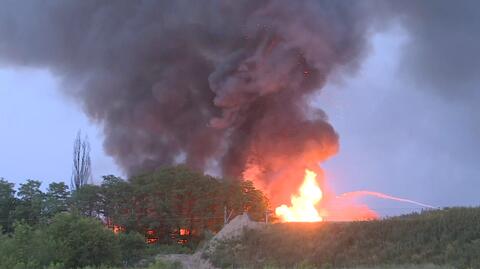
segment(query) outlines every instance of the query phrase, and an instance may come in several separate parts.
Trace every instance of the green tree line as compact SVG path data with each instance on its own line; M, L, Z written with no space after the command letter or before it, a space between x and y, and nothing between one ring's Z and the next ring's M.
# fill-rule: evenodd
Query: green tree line
M133 231L140 233L159 243L177 243L180 239L193 245L199 242L206 232L217 232L230 219L246 211L254 220L263 220L268 207L268 201L262 192L256 189L250 181L221 179L190 170L182 166L162 168L154 172L133 177L127 180L112 175L104 176L100 185L86 184L72 192L64 182L50 183L45 193L41 189L41 181L28 180L15 189L14 184L0 178L0 223L3 233L13 232L15 222L19 222L32 226L48 222L56 215L62 212L70 212L88 217L97 218L110 227L127 233Z
M0 268L30 269L45 268L59 269L68 268L82 268L86 266L129 267L156 251L169 252L168 244L175 252L180 250L179 242L193 249L205 235L217 232L229 220L239 214L246 212L254 219L263 220L268 207L268 199L248 181L217 178L190 170L183 166L161 168L153 172L133 177L127 180L111 175L103 177L101 185L85 184L72 191L64 182L53 182L43 191L41 182L36 180L28 180L18 186L4 179L0 179ZM162 264L157 262L150 268L164 268ZM146 247L146 239L157 244ZM189 232L182 234L181 229Z

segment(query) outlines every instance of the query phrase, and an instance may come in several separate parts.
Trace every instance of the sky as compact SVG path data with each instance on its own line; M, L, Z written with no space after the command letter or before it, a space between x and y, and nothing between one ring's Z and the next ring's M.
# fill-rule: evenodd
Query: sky
M326 87L312 99L312 104L325 110L330 121L340 137L340 152L321 165L325 170L329 182L337 193L359 190L372 190L410 199L437 206L480 205L480 167L478 163L478 140L480 129L476 106L478 95L454 97L436 93L434 85L427 86L412 78L405 71L404 52L410 37L401 27L392 27L387 31L379 32L372 38L368 55L354 74L337 73L330 77ZM92 148L93 178L98 183L102 175L112 174L124 176L123 172L104 151L102 129L87 118L79 104L63 94L61 87L66 87L46 69L15 68L0 65L0 176L18 184L28 179L42 180L46 186L49 182L63 180L69 182L71 173L73 141L78 130L88 134ZM384 215L406 212L413 209L396 203L369 199L367 203Z
M26 68L0 68L0 140L0 176L12 182L19 184L28 179L42 180L44 188L51 182L64 181L69 185L72 169L73 140L79 130L88 135L91 146L93 177L96 182L104 175L113 174L122 175L111 158L105 155L102 148L102 134L100 129L91 123L75 103L64 96L58 89L60 85L57 79L46 70Z
M399 26L385 33L378 34L373 38L371 54L364 63L358 74L332 82L317 96L316 105L325 109L330 120L340 136L340 152L323 165L330 181L338 192L344 192L365 189L382 192L423 202L439 207L450 206L478 206L480 202L478 191L480 187L480 168L478 164L478 142L479 126L478 117L475 113L475 99L469 101L461 100L454 101L437 94L402 75L401 49L409 42L409 37ZM380 212L384 214L404 213L412 210L395 203L376 200L369 202Z

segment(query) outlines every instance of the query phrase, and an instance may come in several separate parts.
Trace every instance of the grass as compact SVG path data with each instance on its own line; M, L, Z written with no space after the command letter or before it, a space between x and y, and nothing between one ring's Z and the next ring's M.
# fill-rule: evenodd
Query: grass
M219 243L214 250L206 255L214 265L223 268L263 268L268 265L272 268L353 268L393 268L419 268L423 269L438 268L454 268L467 269L480 268L480 208L448 208L443 210L427 211L420 214L411 214L379 221L340 223L304 223L274 224L263 230L254 230L246 233L242 236ZM410 266L394 266L399 264L414 264Z

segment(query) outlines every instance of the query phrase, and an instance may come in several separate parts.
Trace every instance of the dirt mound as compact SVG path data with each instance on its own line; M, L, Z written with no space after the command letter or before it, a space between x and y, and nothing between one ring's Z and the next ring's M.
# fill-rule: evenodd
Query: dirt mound
M239 215L233 219L226 225L213 237L211 241L219 240L219 241L235 237L240 236L245 229L259 229L264 227L264 223L252 221L247 214Z
M214 250L217 242L239 236L247 229L258 229L262 228L266 225L263 223L252 221L247 214L243 214L238 216L233 219L219 232L202 248L192 255L181 254L161 255L157 257L167 261L175 262L176 261L180 262L185 269L216 269L203 255Z
M251 220L249 216L245 213L246 214L239 215L233 219L218 232L204 247L197 251L196 255L204 255L209 256L215 249L218 243L222 241L240 236L245 230L261 229L261 228L265 227L265 223L257 222Z
M218 269L212 265L209 261L202 258L200 253L196 253L192 255L186 254L179 254L159 255L157 258L161 260L172 262L179 262L182 266L183 269Z

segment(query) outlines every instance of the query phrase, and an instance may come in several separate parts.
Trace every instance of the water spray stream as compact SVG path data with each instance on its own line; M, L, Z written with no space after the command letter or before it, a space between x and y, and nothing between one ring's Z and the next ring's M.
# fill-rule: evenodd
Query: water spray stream
M397 197L385 194L378 192L368 191L362 190L364 191L356 191L344 193L338 196L338 198L357 198L363 196L373 196L378 198L391 200L396 201L409 203L414 204L419 206L433 209L437 209L437 207L430 205L411 200Z

